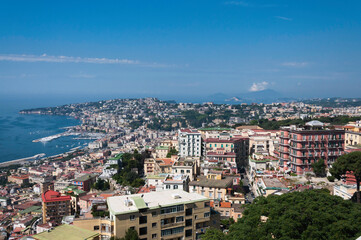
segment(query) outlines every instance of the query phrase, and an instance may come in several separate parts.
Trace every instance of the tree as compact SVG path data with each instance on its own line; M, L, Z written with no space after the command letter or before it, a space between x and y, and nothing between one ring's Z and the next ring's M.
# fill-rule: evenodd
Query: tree
M139 240L138 234L137 231L131 228L129 228L126 233L125 235L126 236L120 239L122 240Z
M174 148L176 147L171 147L173 148L170 148L169 152L168 152L166 157L169 158L171 158L172 155L177 155L178 153L178 151Z
M251 204L246 205L242 217L235 223L230 226L229 232L224 239L236 240L283 239L311 239L315 240L328 239L354 239L361 235L361 225L359 224L361 220L361 205L343 199L337 196L330 195L329 191L324 189L317 190L306 190L302 192L293 192L281 195L271 195L267 197L259 197Z
M357 151L359 152L354 152L340 156L332 166L330 170L330 172L335 178L339 179L343 176L348 172L352 173L355 177L357 186L357 201L359 204L361 199L360 194L361 170L361 152Z
M314 172L317 177L325 177L326 175L326 167L325 163L323 159L319 159L318 161L313 163L312 166Z
M98 179L93 185L92 188L98 190L104 191L110 189L110 185L109 182L99 178Z
M204 240L225 240L226 238L226 237L221 230L215 228L211 228L209 229L204 233L206 234L201 235L201 239Z

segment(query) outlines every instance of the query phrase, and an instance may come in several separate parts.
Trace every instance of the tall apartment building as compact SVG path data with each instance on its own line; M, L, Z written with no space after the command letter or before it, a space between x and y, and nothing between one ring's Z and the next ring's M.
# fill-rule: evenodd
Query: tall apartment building
M281 130L280 155L280 168L289 169L293 172L299 174L303 174L307 172L311 172L312 168L311 164L321 158L329 168L339 156L344 154L344 145L345 131L341 129L337 129L327 128L322 122L316 121L307 122L304 127L297 128L296 126L285 127Z
M71 197L69 196L63 196L58 192L52 190L48 190L43 193L42 194L42 209L43 223L51 222L52 221L58 224L60 224L64 216L67 216L71 214Z
M201 133L198 130L194 129L180 129L178 133L179 151L181 157L185 157L189 156L200 157L202 153Z
M180 190L170 190L168 191L109 197L107 200L110 213L110 219L113 223L113 231L112 235L119 238L124 237L126 232L130 228L135 229L138 233L140 239L185 239L200 239L200 235L203 234L210 223L210 203L208 198L195 193L190 193Z

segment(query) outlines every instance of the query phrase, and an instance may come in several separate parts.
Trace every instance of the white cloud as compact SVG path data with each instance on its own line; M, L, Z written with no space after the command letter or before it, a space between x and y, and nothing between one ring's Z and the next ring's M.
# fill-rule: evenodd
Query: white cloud
M83 63L106 64L140 64L140 62L135 60L123 59L119 59L117 58L113 59L107 58L86 58L82 57L64 56L48 56L47 54L43 54L39 56L37 55L23 55L9 54L11 55L0 54L0 61L26 62L43 62L66 63Z
M249 90L249 91L254 92L265 90L269 84L268 82L264 81L263 82L257 83L253 83L250 89Z
M307 62L285 62L281 64L284 66L291 67L304 67L310 64Z
M275 16L275 18L286 21L291 21L294 19L290 18L289 18L281 16Z

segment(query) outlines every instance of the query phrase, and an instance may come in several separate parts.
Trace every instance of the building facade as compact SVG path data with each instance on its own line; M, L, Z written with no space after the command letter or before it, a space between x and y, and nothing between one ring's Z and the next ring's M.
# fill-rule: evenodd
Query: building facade
M111 197L107 198L110 215L110 219L114 224L113 236L120 238L124 236L129 227L135 229L138 233L140 239L200 239L200 235L204 233L209 226L210 216L210 203L208 198L194 193L189 193L179 190L168 190L170 191L157 192Z
M191 156L194 157L200 157L202 153L202 141L201 134L198 130L194 129L180 129L178 133L179 151L180 156L183 157Z
M42 195L42 207L43 223L52 222L59 224L61 223L63 217L71 214L71 197L69 196L63 196L58 192L51 190L46 190Z
M290 169L293 173L302 174L312 171L312 164L319 159L323 159L328 167L330 167L340 155L344 154L344 149L345 131L341 129L326 128L323 123L316 121L311 121L301 128L296 128L295 126L285 127L281 130L280 155L280 166L286 169Z

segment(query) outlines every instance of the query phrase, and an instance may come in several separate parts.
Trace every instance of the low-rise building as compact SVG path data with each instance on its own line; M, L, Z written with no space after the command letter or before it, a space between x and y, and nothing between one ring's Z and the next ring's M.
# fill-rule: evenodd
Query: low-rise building
M73 185L78 187L80 189L84 191L89 191L93 183L95 182L96 176L92 174L86 174L73 180L72 183Z
M191 181L189 184L189 191L195 193L197 193L203 196L205 196L212 200L225 200L227 196L229 196L232 194L233 178L229 177L224 178L220 180L215 179L211 179L204 177L200 177L199 180L195 181Z

